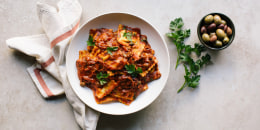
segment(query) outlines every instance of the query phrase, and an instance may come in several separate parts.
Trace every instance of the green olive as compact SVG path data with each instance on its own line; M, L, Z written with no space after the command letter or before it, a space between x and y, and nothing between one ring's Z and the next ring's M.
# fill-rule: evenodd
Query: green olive
M210 33L210 37L214 36L215 35L217 34L215 32L211 32L213 33Z
M221 24L222 24L226 25L226 21L225 20L221 20Z
M209 15L205 17L204 22L207 24L209 24L213 22L213 16L211 15Z
M205 42L209 42L210 40L210 36L206 33L205 32L202 36L203 41Z
M219 29L217 29L216 32L218 39L222 39L221 40L226 36L226 33L223 31L225 30Z
M224 36L223 43L226 44L229 42L229 38L226 36L225 38Z
M222 20L220 16L218 15L214 15L214 23L218 25L221 24L221 20Z
M217 40L217 36L216 35L212 35L210 38L210 42L213 43Z
M227 27L226 31L228 36L232 35L232 29L229 27Z
M222 42L220 40L216 40L215 44L214 45L214 46L219 47L223 46L222 45Z

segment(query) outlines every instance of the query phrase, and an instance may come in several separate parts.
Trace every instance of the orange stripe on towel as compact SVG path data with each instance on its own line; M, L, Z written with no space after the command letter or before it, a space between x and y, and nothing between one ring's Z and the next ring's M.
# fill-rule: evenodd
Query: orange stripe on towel
M34 72L40 84L47 95L48 97L55 96L53 94L47 86L40 73L41 70L37 68L33 70L35 71Z
M42 68L46 68L47 67L54 61L54 57L52 55L46 62L42 63L41 64Z
M61 41L62 41L67 38L73 34L74 34L74 33L77 29L79 25L80 21L78 21L78 23L72 28L73 29L69 31L54 39L51 43L51 48L52 48L58 43Z

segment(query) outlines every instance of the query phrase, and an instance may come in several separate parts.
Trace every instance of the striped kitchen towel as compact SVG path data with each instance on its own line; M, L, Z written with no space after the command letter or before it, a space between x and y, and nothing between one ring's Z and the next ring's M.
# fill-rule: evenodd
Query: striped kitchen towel
M75 33L79 26L82 9L78 1L79 0L62 0L57 4L57 8L47 4L39 3L37 5L37 12L45 34L40 34L31 36L19 37L11 38L6 41L7 45L11 48L22 52L30 56L35 57L37 62L33 65L27 69L31 77L39 91L44 98L47 98L60 95L65 93L66 96L70 104L72 105L77 122L83 130L84 129L91 130L96 128L97 122L99 117L99 113L86 106L76 95L72 89L67 79L65 59L66 50L74 33Z

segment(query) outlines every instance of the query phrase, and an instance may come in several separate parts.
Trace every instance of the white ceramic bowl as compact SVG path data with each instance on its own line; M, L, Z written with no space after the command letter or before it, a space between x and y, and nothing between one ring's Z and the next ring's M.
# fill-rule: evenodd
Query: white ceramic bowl
M120 115L129 114L140 110L146 107L154 101L159 95L163 89L167 81L170 69L170 61L167 46L163 38L155 28L150 24L146 21L139 17L130 14L122 13L111 13L98 16L90 20L81 26L81 27L77 32L72 40L67 52L66 59L66 65L67 69L68 79L73 89L79 98L87 105L97 111L108 114L115 115ZM111 29L116 30L119 24L126 25L132 27L137 27L141 29L141 34L147 35L148 42L155 51L155 55L158 60L159 69L162 75L160 79L153 81L148 84L148 89L142 93L128 106L121 103L115 102L110 103L106 104L97 104L95 101L92 90L86 87L81 87L77 74L76 64L76 60L78 59L79 54L79 50L85 50L87 45L86 42L88 39L89 34L89 30L93 28L107 28Z

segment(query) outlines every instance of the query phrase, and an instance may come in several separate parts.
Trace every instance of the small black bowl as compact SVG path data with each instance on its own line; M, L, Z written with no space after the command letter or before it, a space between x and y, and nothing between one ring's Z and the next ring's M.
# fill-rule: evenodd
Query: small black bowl
M200 21L197 28L197 34L200 41L203 45L212 50L222 50L226 48L231 44L235 37L235 27L233 23L230 19L230 18L225 15L221 13L212 13L205 15ZM202 38L201 29L202 26L207 24L204 23L204 21L205 17L209 15L219 15L221 18L222 19L226 21L227 26L229 26L232 30L232 35L230 36L229 37L230 40L229 41L227 44L221 47L215 47L204 42Z

